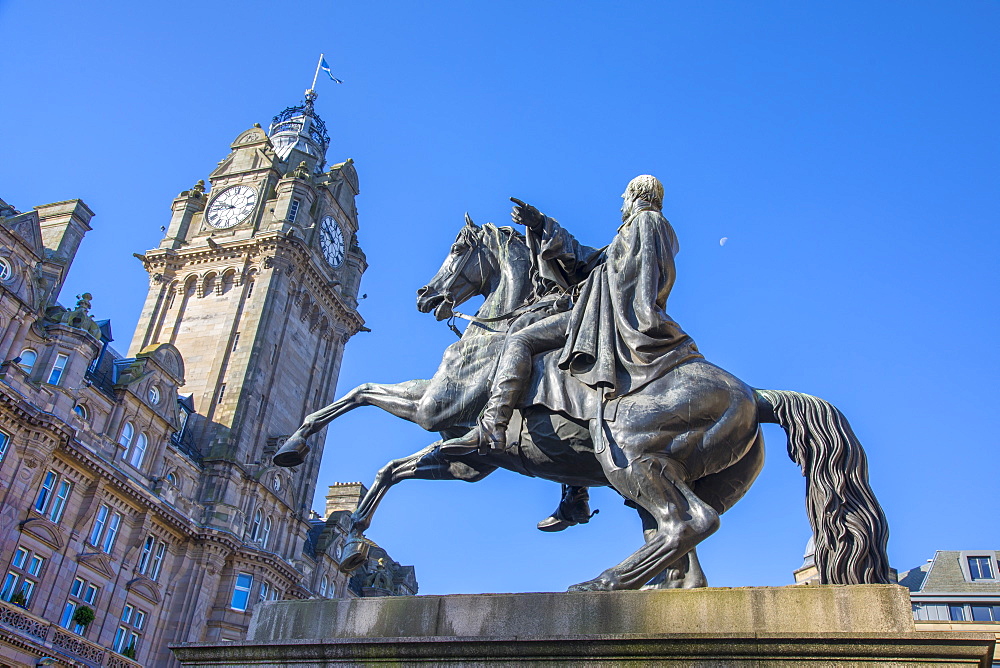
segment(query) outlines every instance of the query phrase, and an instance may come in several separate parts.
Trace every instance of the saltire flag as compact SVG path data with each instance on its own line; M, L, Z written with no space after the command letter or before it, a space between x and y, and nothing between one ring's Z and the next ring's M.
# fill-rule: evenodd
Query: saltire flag
M325 59L325 57L321 58L320 69L328 75L330 79L336 83L341 84L344 82L333 75L331 68Z

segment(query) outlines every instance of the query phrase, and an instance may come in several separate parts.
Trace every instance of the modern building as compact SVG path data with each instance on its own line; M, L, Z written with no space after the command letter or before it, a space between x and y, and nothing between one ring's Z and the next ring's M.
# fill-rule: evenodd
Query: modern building
M992 550L966 550L962 551L937 551L934 557L921 566L899 573L893 568L890 572L892 579L909 590L917 631L989 632L995 634L1000 642L1000 552ZM804 563L793 573L796 584L820 584L820 577L814 561L813 542L810 538L804 557Z
M1000 638L1000 552L993 550L966 550L962 551L939 551L923 565L899 574L899 584L910 590L917 630L934 631L989 632Z
M45 665L90 666L176 665L167 645L184 642L240 639L256 604L273 599L417 593L413 567L401 567L375 545L363 570L349 577L337 568L350 513L364 489L360 484L334 485L324 518L311 510L325 434L314 436L310 461L293 469L276 469L269 459L312 409L332 401L345 343L364 327L355 299L367 261L356 240L358 177L351 159L328 167L324 159L331 140L308 91L305 102L277 114L267 131L257 124L240 133L209 177L175 198L165 235L158 247L138 256L151 277L145 305L126 356L115 351L110 322L93 319L90 294L80 295L73 307L61 307L55 300L94 214L80 199L46 205L21 213L0 199L0 565L0 667Z

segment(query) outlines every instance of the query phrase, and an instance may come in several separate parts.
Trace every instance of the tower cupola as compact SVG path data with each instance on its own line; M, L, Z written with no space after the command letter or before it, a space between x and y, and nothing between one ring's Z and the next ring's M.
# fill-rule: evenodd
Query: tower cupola
M305 159L317 172L325 166L326 151L331 141L324 122L315 111L314 105L317 95L313 89L305 91L305 103L287 108L273 118L268 133L277 155L283 161L296 164ZM293 156L294 151L304 155L300 156Z

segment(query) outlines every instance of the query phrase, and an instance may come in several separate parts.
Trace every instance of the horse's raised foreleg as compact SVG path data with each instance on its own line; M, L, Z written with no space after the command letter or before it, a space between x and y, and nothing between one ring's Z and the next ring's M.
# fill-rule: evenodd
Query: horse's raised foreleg
M719 517L715 510L695 495L683 478L683 467L667 455L644 455L620 469L607 468L608 478L616 490L643 508L655 521L655 528L651 527L645 545L616 566L605 571L595 579L571 587L570 591L638 589L683 557L718 528Z
M444 455L437 448L436 443L412 455L391 461L379 470L370 489L360 502L351 517L351 527L347 541L359 538L370 525L375 511L389 489L397 483L407 479L479 481L497 469L496 465L486 463L476 454L460 457ZM364 562L363 555L344 556L340 568L345 571L354 570Z
M283 445L273 457L274 463L279 466L295 466L303 462L310 449L307 443L308 438L321 430L331 421L350 411L363 406L375 406L401 418L415 422L422 399L430 382L429 380L412 380L401 383L393 384L365 383L351 390L342 397L325 407L307 416L300 427Z

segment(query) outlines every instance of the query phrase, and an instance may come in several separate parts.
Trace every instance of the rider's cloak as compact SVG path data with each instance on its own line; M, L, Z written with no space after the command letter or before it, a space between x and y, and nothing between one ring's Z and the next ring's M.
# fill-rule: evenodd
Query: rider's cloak
M580 244L554 220L547 218L541 232L528 231L528 244L533 252L536 268L541 278L564 287L575 284L579 286L568 325L566 343L558 355L558 366L589 387L602 390L605 400L631 394L683 362L701 357L694 342L666 312L666 302L676 277L674 258L680 248L674 231L662 213L641 201L605 249L597 250ZM548 395L561 393L550 382L541 378L534 399L558 410L567 408L565 400L547 401ZM569 404L581 405L578 397Z

